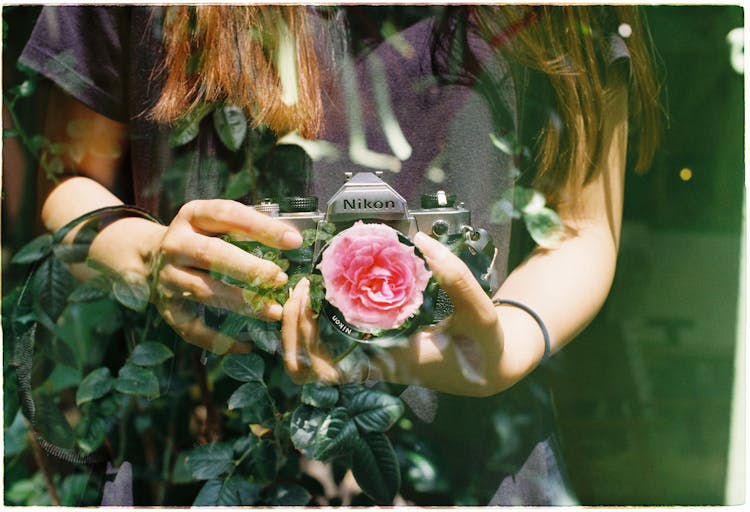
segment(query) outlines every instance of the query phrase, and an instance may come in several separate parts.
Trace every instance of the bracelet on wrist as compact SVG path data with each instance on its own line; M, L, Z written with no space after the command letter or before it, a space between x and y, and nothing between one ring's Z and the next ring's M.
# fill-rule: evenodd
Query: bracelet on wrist
M548 330L541 318L536 312L526 305L516 301L507 299L495 299L491 302L495 305L506 305L515 307L524 311L534 319L541 329L544 340L544 352L542 360L546 360L550 356L551 348L551 342Z

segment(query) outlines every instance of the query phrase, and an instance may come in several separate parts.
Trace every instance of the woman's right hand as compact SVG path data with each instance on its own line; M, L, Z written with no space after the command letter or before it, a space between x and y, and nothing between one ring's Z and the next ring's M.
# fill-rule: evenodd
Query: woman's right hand
M89 257L107 272L136 286L149 286L156 263L160 265L151 298L167 322L189 342L214 352L245 351L250 348L211 329L197 317L195 305L200 303L270 320L280 320L282 309L279 304L268 303L257 312L244 301L242 288L233 286L211 276L209 271L215 271L244 283L269 286L280 286L288 279L277 265L251 255L216 236L229 233L281 249L296 248L303 240L293 228L235 201L216 199L192 201L184 205L167 227L141 218L124 218L109 225L96 236L89 249ZM62 155L64 167L75 171L78 176L54 183L47 179L43 169L39 169L39 197L45 197L40 219L49 232L53 232L79 216L99 208L123 203L111 191L124 164L124 156L127 152L127 126L97 113L56 87L51 87L44 137L65 150ZM81 278L91 277L91 269L73 265L72 271ZM75 229L67 239L75 237Z
M301 246L302 238L297 231L279 220L263 215L251 207L228 199L193 200L184 205L167 227L139 218L127 218L116 221L101 231L90 245L89 258L128 283L138 286L151 284L152 273L156 271L155 288L151 290L151 298L164 318L186 341L216 353L248 351L249 347L209 327L196 315L195 304L202 304L268 320L280 320L282 312L281 304L268 300L259 310L246 302L243 288L231 285L211 275L217 273L250 285L262 287L277 287L286 284L287 276L275 263L256 257L216 236L230 234L280 249L292 249Z

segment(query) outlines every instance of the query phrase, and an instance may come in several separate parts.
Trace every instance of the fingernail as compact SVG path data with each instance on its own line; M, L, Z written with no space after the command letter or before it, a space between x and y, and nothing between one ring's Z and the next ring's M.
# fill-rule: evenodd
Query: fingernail
M283 311L283 307L278 304L269 304L266 310L267 316L270 318L268 319L279 320L282 318Z
M281 240L283 247L293 248L298 247L302 244L303 240L301 234L295 231L286 231L283 235Z
M449 252L447 248L439 242L430 237L422 232L418 232L414 238L414 242L427 258L435 259L444 257L447 251Z
M282 271L281 271L276 274L276 275L274 279L274 284L278 286L285 284L288 280L288 275Z

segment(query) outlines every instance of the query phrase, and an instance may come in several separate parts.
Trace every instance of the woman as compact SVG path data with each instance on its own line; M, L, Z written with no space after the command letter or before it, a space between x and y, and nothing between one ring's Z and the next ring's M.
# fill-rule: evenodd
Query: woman
M196 138L173 151L168 147L169 125L215 101L239 106L254 127L266 126L281 136L294 130L304 138L326 140L329 157L314 160L311 181L300 186L326 199L341 185L343 171L378 168L386 171L388 182L411 202L427 187L449 188L467 202L475 224L489 227L490 207L512 184L521 153L497 151L488 134L521 134L534 151L533 163L525 163L565 224L567 233L555 249L537 249L505 278L510 232L506 225L491 228L499 252L495 262L502 284L492 297L513 302L494 304L462 261L427 235L413 238L435 278L453 301L454 314L436 328L418 330L406 347L389 348L388 357L371 361L370 376L401 384L415 384L454 395L489 397L509 389L525 397L530 375L548 352L557 352L592 319L606 298L614 273L619 236L630 104L640 126L638 168L646 168L655 144L657 107L643 31L632 8L537 7L470 7L446 9L441 21L423 20L383 42L373 41L353 60L344 29L346 15L291 7L175 7L166 8L65 8L45 10L21 61L54 81L45 133L49 140L66 144L65 169L75 174L44 193L43 222L51 232L93 209L122 203L114 191L134 197L136 203L173 220L166 226L132 216L108 224L91 243L89 258L130 283L146 283L158 261L157 307L165 320L187 341L219 354L249 348L210 327L193 313L196 303L281 322L286 370L297 380L337 381L361 377L342 374L317 339L315 319L308 305L309 281L301 280L284 306L271 300L251 307L241 289L211 275L210 270L243 282L272 288L282 286L289 277L275 264L246 253L216 236L231 233L281 249L294 249L303 242L299 232L244 205L220 198L231 160L204 121ZM519 401L541 418L517 448L493 503L542 504L570 499L552 492L559 477L549 443L549 406ZM540 459L547 462L541 487L526 478L511 478L537 470ZM186 175L177 194L170 184L176 169ZM350 9L351 28L356 31L357 9ZM389 109L396 117L397 130L387 123ZM620 27L628 42L615 36ZM75 270L86 278L88 267Z

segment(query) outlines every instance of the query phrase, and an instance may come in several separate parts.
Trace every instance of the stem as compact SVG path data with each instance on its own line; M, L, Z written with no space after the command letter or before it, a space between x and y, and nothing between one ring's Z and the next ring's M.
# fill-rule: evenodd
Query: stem
M12 101L3 93L3 100L8 106L7 110L11 118L13 124L13 128L17 130L23 144L29 153L33 156L35 160L39 161L39 156L36 150L31 145L28 135L22 126L14 110L15 100Z
M118 455L115 463L115 467L120 467L125 457L127 432L127 422L133 408L134 402L132 398L128 397L128 403L124 415L120 421L119 428Z
M286 461L286 459L282 445L280 436L281 426L281 420L282 416L279 411L272 396L271 395L265 382L261 381L267 398L271 406L275 424L273 430L275 450L277 456L276 465L276 470L280 469Z
M340 355L335 357L333 361L334 363L335 364L341 361L350 354L358 347L359 343L357 342L352 342L348 348L341 354Z
M42 475L50 497L53 506L57 506L61 505L57 491L47 469L44 458L37 440L33 432L29 432L28 436L30 440L33 454L37 466Z
M143 442L145 455L148 466L152 468L155 468L157 456L154 441L154 436L152 428L149 427L144 430L143 437ZM152 496L154 500L159 493L159 483L155 480L151 480L151 488Z
M171 457L174 447L175 424L173 420L173 414L170 414L170 421L166 443L162 461L162 477L160 481L156 501L156 506L163 506L165 496L167 487L169 484L169 475L171 467ZM171 411L174 412L175 408L171 407Z
M207 437L210 442L220 441L222 437L221 426L217 409L213 401L211 393L209 389L207 375L205 366L200 361L200 354L196 352L192 353L193 364L200 391L202 404L206 407L207 416L206 425Z

